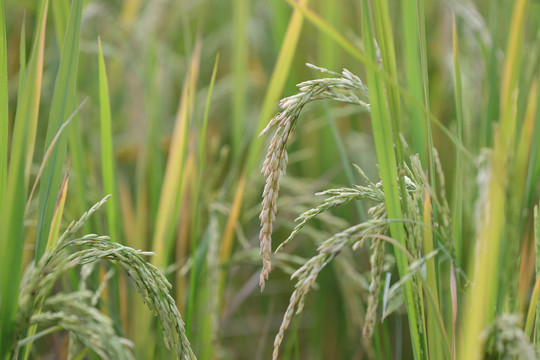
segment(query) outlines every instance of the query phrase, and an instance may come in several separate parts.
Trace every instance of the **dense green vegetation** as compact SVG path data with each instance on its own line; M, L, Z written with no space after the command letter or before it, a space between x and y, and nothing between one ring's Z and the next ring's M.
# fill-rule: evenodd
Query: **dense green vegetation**
M538 214L540 167L540 5L539 1L288 0L284 1L0 0L0 358L217 359L537 359L540 347L540 221Z

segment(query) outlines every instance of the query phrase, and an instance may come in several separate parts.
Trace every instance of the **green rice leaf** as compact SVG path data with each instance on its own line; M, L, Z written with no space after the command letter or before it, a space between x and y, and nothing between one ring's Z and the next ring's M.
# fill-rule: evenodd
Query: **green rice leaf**
M76 80L77 74L82 7L82 0L74 0L72 4L58 71L48 124L45 148L49 146L61 126L71 114L74 108ZM49 161L44 169L40 191L38 219L36 234L35 261L39 261L45 249L54 212L63 173L62 169L66 155L68 133L62 133L52 153Z

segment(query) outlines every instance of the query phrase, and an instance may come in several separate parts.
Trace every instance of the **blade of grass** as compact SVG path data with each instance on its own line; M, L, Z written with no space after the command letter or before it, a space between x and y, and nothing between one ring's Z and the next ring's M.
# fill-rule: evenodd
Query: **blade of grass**
M392 81L398 84L397 66L396 61L394 41L389 10L387 1L372 1L375 27L379 44L378 44L382 61L382 69L387 73ZM401 207L406 215L408 211L409 207L407 203L408 196L405 181L405 170L404 153L402 138L403 131L402 118L402 107L399 92L399 87L390 86L386 82L386 89L389 113L392 124L394 139L396 158L398 169L399 188L401 196Z
M371 110L371 120L380 175L382 181L388 218L393 219L403 219L399 194L397 166L392 137L391 123L386 108L386 98L384 91L383 79L368 66L366 70ZM422 359L422 352L417 320L419 318L415 308L411 282L406 282L403 286L413 350L415 359ZM376 61L376 51L374 43L370 8L367 0L362 0L362 23L364 43L364 47L367 55L372 61ZM405 230L402 222L390 222L390 233L401 245L405 246ZM395 255L400 277L405 277L408 273L408 261L402 252L395 248Z
M189 117L189 109L193 109L193 95L195 92L195 82L198 77L200 57L201 45L199 40L195 47L192 57L190 66L184 83L176 119L174 132L172 136L162 189L160 197L156 222L152 245L153 251L156 255L152 260L153 264L159 267L165 267L172 249L173 230L176 228L181 198L181 187L183 174L183 170L187 145L187 137Z
M470 273L474 274L472 286L468 292L470 301L467 305L464 314L466 320L462 330L458 358L475 360L483 357L484 344L478 337L488 323L492 321L497 298L499 277L500 272L499 259L501 247L501 239L504 231L506 202L505 198L508 182L508 156L512 151L515 142L516 122L516 91L519 79L520 63L526 14L528 0L518 0L514 4L506 54L506 59L501 87L500 110L501 116L492 154L490 176L486 198L483 206L477 239L477 256L472 258L470 265Z
M19 90L17 94L17 106L22 100L23 91L21 90L24 88L26 72L26 41L25 22L25 18L23 18L21 29L20 43L19 54L19 79L18 88Z
M177 227L182 203L186 169L186 159L190 113L194 106L194 96L196 89L196 82L198 78L201 52L202 45L200 39L197 39L183 85L175 121L174 129L169 147L169 152L155 219L156 223L153 231L151 247L156 256L152 257L152 264L163 269L169 264L169 260L173 254L174 234ZM138 318L137 322L141 325L135 334L139 350L144 352L145 357L151 356L155 346L155 340L146 336L151 329L152 318L146 314ZM139 187L142 197L138 198L141 205L138 209L138 215L148 214L146 209L141 208L148 201L146 187ZM143 181L138 185L145 185Z
M61 186L59 197L57 201L56 208L51 224L51 229L49 233L49 237L47 243L47 251L55 247L58 236L64 209L68 186L69 174L69 161L67 167Z
M8 88L7 50L6 31L4 11L4 4L3 0L0 4L0 205L3 205L4 194L6 186L8 163L8 144L9 118L8 105L9 101Z
M489 51L489 55L487 59L488 86L489 92L488 94L487 109L485 116L483 116L480 126L478 146L479 148L491 145L493 136L492 131L495 120L500 118L499 109L500 93L500 77L499 73L500 61L498 58L498 53L500 49L497 39L501 38L500 34L501 30L500 18L499 14L507 12L505 6L489 6L489 19L491 36L494 40Z
M73 178L72 189L78 195L70 198L70 203L74 204L77 213L84 213L89 207L91 198L89 186L86 180L90 177L90 171L87 169L85 159L85 136L83 135L82 122L80 121L74 121L70 123L69 132L69 148L71 172ZM83 224L83 232L90 233L95 224L95 220L91 218Z
M244 172L238 182L231 208L221 239L219 250L219 264L224 266L229 261L232 251L236 225L239 217L246 184L246 177ZM226 304L223 298L223 293L225 288L226 278L226 273L227 267L223 266L219 271L217 284L220 304L220 309L226 309Z
M0 263L0 317L0 359L8 358L13 345L12 341L21 274L21 264L24 241L24 214L28 181L25 171L28 154L29 142L34 143L35 139L31 137L29 130L37 121L41 86L46 18L48 2L44 0L40 4L37 16L35 39L31 57L24 80L24 86L19 88L19 98L11 145L11 152L7 178L7 183L4 201L0 210L0 254L9 254Z
M424 0L407 0L402 3L402 18L405 58L405 69L407 80L407 87L410 93L428 111L423 114L420 108L410 108L411 146L413 153L418 153L422 164L427 165L430 185L434 192L437 193L437 188L433 140L432 136L431 123L429 117L430 112L427 54L427 48L425 31ZM433 220L436 224L439 220L437 204L434 203L432 209ZM439 269L438 259L435 267L437 287L438 289ZM435 248L439 247L438 237L436 233L433 239Z
M407 81L407 88L409 92L422 106L426 106L424 94L424 75L422 69L422 62L420 50L420 21L418 5L418 0L404 0L401 8L403 31L403 42L404 48L405 70ZM411 148L414 153L419 153L423 164L427 164L427 157L428 145L427 141L428 137L426 122L422 113L418 108L414 107L410 109Z
M68 24L69 14L70 13L69 0L51 0L51 7L55 29L56 38L57 40L58 47L60 50L64 41L65 32Z
M435 151L433 140L431 124L428 114L431 113L429 95L429 85L427 45L425 25L425 0L409 0L412 1L417 1L417 22L418 32L417 36L419 45L419 52L421 76L423 96L423 103L427 110L427 112L422 120L426 129L426 137L424 140L427 144L428 170L429 182L432 189L435 194L437 193L437 183L435 161ZM439 209L435 202L432 207L432 216L435 223L439 223ZM437 258L435 269L437 276L437 288L439 285L439 264ZM434 247L439 248L439 236L435 232L434 243Z
M179 228L175 238L176 247L174 256L177 261L186 262L188 258L191 258L190 269L191 273L193 266L198 267L192 263L197 260L197 256L190 247L192 228L194 217L192 210L193 203L195 202L193 196L195 193L197 171L197 159L195 151L189 151L186 157L185 164L183 168L182 184L180 190L182 196L178 222L183 225ZM176 279L176 283L177 291L176 300L181 310L187 310L187 305L188 297L187 276L179 274ZM191 329L186 331L190 334Z
M135 223L134 205L128 182L123 178L119 178L119 182L118 191L120 201L121 209L122 220L121 222L123 226L122 232L125 234L126 242L130 239L134 237Z
M519 303L519 312L523 311L525 302L529 297L530 285L533 273L528 269L529 248L527 230L526 189L529 166L530 152L533 135L537 96L537 84L534 80L528 92L524 115L517 115L523 118L520 131L515 133L516 141L512 162L509 166L509 183L512 187L512 196L508 197L505 213L505 218L511 233L516 235L516 239L523 239L522 241L502 242L501 247L502 254L505 254L506 263L501 267L512 266L512 269L517 269L514 264L517 257L521 259L519 267L520 271L519 281L515 280L514 272L503 272L501 286L507 294L520 294L510 301L511 306Z
M453 212L454 236L454 244L456 253L455 266L461 267L462 244L462 214L463 208L462 189L463 185L462 162L462 155L460 151L456 151L456 160L454 194ZM455 15L454 13L452 30L453 42L454 80L456 115L456 129L458 141L463 142L463 102L462 93L461 70L459 56L459 48Z
M98 50L99 62L98 66L99 72L99 92L100 114L101 146L102 179L103 183L103 192L106 194L113 194L112 198L105 205L108 228L108 233L112 241L120 242L120 223L117 217L120 208L119 203L119 198L116 186L115 164L112 138L111 113L106 68L101 44L101 40L98 36Z
M46 164L47 164L53 149L57 142L60 136L64 130L71 122L73 118L83 106L89 98L85 98L83 101L58 130L58 131L46 151L37 174L33 185L27 200L26 204L25 213L28 213L31 202L36 189L41 177Z
M233 202L231 206L231 210L224 229L219 252L220 256L220 263L222 264L226 263L229 259L232 251L235 229L240 213L246 182L246 178L244 174L243 174L238 182L237 188ZM225 275L222 271L220 284L224 285L224 279Z
M328 36L327 34L321 33L319 35L319 39L320 46L318 47L319 53L319 60L318 65L328 69L335 69L342 65L338 63L339 53L337 50L335 42L332 37ZM321 15L323 13L327 22L334 25L343 19L342 8L331 1L323 1L319 3Z
M431 306L428 307L427 320L427 334L429 334L428 343L429 358L434 359L444 359L442 351L442 340L438 328L436 317L436 309L428 302ZM431 209L431 203L429 194L426 194L424 205L424 256L430 253L434 250L433 239ZM433 302L439 305L439 300L437 278L437 274L435 270L435 258L428 258L426 261L426 282L425 286L433 295Z
M213 90L217 73L219 61L219 52L216 57L207 96L201 132L199 140L198 159L198 172L195 184L195 197L192 209L193 220L191 241L192 263L192 267L190 273L190 282L189 299L187 304L186 327L188 338L191 332L191 324L196 303L195 298L199 282L196 278L199 265L195 256L197 254L199 231L199 215L200 211L199 206L201 195L201 185L203 178L203 172L205 165L206 154L205 150L206 144L206 137L208 121Z
M247 67L248 48L249 42L248 29L249 7L250 3L249 0L235 0L232 7L234 28L232 61L233 65L234 85L234 90L232 93L232 127L233 151L235 155L241 150L244 140L246 121L246 116L245 112L246 108L247 92L247 81L249 78Z
M78 62L82 7L82 0L74 0L71 9L57 77L52 101L46 138L45 149L49 146L61 126L72 112L74 106ZM62 176L62 169L66 154L68 138L68 134L61 134L49 161L45 167L41 184L36 234L35 261L38 262L45 250L50 228L50 223L53 216Z
M201 320L200 333L204 334L200 342L202 350L200 354L200 360L215 359L216 348L215 344L218 337L219 297L219 287L215 285L218 283L219 275L219 257L218 250L220 237L218 232L217 217L214 209L209 209L209 219L207 228L204 233L203 237L208 236L208 247L206 259L206 268L204 286L207 290L201 295L203 299L208 299L206 303L206 307Z
M534 324L540 290L540 276L537 276L530 299L529 306L526 318L525 327L524 331L529 338L532 336L533 324ZM538 318L536 321L539 322Z

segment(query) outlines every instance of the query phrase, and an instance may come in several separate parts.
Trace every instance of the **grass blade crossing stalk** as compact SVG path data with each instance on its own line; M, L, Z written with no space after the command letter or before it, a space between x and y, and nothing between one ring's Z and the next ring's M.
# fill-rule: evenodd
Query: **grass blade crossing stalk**
M526 107L520 132L518 139L514 162L510 180L513 185L513 195L511 199L512 205L511 210L515 213L511 214L516 218L516 223L523 224L522 220L523 216L523 208L527 206L527 179L529 176L528 172L532 170L529 166L530 154L532 148L535 123L535 115L537 111L538 91L538 83L536 79L532 82L529 92L528 90ZM523 226L518 230L523 231Z
M37 121L41 87L46 17L48 6L47 0L40 2L37 20L35 40L23 87L19 87L19 99L11 144L11 152L5 192L5 197L0 210L0 254L9 254L0 263L0 359L6 359L11 349L15 318L17 310L17 302L21 273L21 265L24 240L24 229L23 225L26 195L28 188L28 178L25 173L26 161L29 157L27 144L35 141L30 130Z
M120 209L116 178L114 153L112 137L111 115L107 75L100 37L98 40L98 53L99 93L100 115L101 153L101 167L103 186L103 192L108 195L113 195L111 200L105 205L106 215L109 235L113 242L124 243L120 234L121 224L118 216ZM121 308L124 312L127 307L127 303L120 304L120 297L126 300L125 292L119 291L119 278L113 277L111 280L111 292L106 294L108 299L116 313ZM127 316L123 316L123 320L126 320Z
M59 231L62 220L63 210L64 210L69 180L69 162L66 171L64 177L62 181L58 199L56 205L54 215L51 223L51 227L48 240L46 249L49 250L55 247L59 235Z
M81 24L82 0L74 0L71 9L57 77L53 97L47 130L45 148L46 150L61 126L70 115L74 106L79 50L79 41ZM50 229L50 225L54 212L63 173L62 168L64 164L68 139L68 135L63 133L59 139L44 170L40 190L39 208L36 235L35 262L39 261L45 249Z
M23 90L25 82L26 70L26 49L25 45L26 41L25 20L23 17L23 21L21 27L20 45L19 50L19 58L20 56L19 65L19 77L18 88L19 90L17 96L17 106L22 102L21 99L23 94Z
M153 232L152 248L156 256L152 258L152 263L159 268L165 268L168 264L173 251L175 229L177 228L183 196L185 178L188 169L186 160L187 142L189 127L190 113L194 105L194 96L198 77L202 44L198 39L193 51L190 64L185 76L179 103L173 132L171 140L167 162L157 209L156 222ZM155 340L146 333L152 329L146 327L151 323L150 317L146 314L136 320L144 327L136 331L136 339L147 356L154 348Z
M399 194L397 166L392 137L392 131L390 119L386 107L386 97L384 91L383 79L368 67L366 69L371 109L371 119L377 157L380 169L380 175L383 186L388 218L393 219L403 219ZM408 317L414 355L416 360L422 358L422 350L420 344L420 337L418 331L417 317L410 280L403 284L403 288ZM367 0L362 0L362 15L364 46L367 55L372 61L376 61L376 53L373 36L370 8ZM405 230L402 222L391 222L389 227L392 237L398 241L401 245L405 246ZM408 273L408 263L404 254L395 248L395 255L400 276L404 278Z
M164 156L160 143L161 139L161 130L162 122L157 120L163 118L163 110L162 97L159 86L159 48L157 43L150 40L147 52L147 59L145 67L145 79L150 85L145 87L145 112L147 120L145 124L145 143L141 153L141 164L138 176L145 176L148 183L148 198L150 214L156 215L162 185L165 165ZM139 239L144 232L136 235ZM137 228L144 225L138 224ZM154 222L153 218L150 223Z
M374 1L373 6L375 24L380 42L379 46L381 53L383 70L384 69L397 85L398 82L397 67L396 60L394 42L389 11L387 1ZM396 150L396 158L399 169L405 169L404 148L400 134L403 134L402 113L401 101L398 89L392 86L386 86L390 117L392 121L392 125ZM402 208L406 215L408 210L406 188L404 176L405 172L399 171L399 183L401 198Z
M534 228L534 249L535 251L534 268L537 278L540 278L540 218L538 215L538 204L534 206L533 216ZM540 339L540 302L536 301L536 315L535 328L534 330L535 334L533 339L536 344L538 344Z
M537 273L537 276L533 290L530 298L529 307L526 318L525 327L525 332L529 338L532 336L534 320L535 319L535 315L537 311L538 301L540 290L540 277Z

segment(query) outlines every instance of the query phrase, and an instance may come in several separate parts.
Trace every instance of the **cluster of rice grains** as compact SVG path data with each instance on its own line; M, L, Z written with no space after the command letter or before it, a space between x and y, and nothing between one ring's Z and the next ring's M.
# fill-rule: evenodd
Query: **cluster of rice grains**
M319 272L345 248L350 246L354 249L363 245L366 239L371 239L371 254L370 258L371 274L371 282L369 288L368 304L364 321L363 335L367 337L371 337L377 318L381 285L380 279L383 270L385 251L384 242L393 240L386 236L390 220L386 219L386 213L382 183L376 184L369 180L361 170L357 168L368 185L328 190L318 194L328 196L322 204L301 214L296 220L297 224L289 237L277 248L276 253L297 234L305 224L322 213L355 200L369 199L376 204L368 211L370 219L336 234L325 241L318 247L317 254L292 274L291 279L296 279L296 284L274 343L273 359L277 359L281 342L294 314L302 312L305 297L316 281ZM281 101L280 105L283 111L275 116L261 134L265 134L274 125L279 124L270 143L262 169L262 173L266 178L261 213L260 250L263 260L263 266L260 276L260 285L263 290L271 268L271 235L277 209L277 201L280 181L285 172L287 161L286 147L295 127L302 108L309 102L318 99L331 99L360 105L360 109L369 111L368 96L367 89L358 77L346 70L339 74L308 64L308 66L337 77L307 81L298 85L300 92ZM443 211L440 231L446 232L449 227L449 210L445 200L440 201L429 186L425 175L417 157L411 157L411 168L405 168L409 210L409 219L405 220L409 238L406 251L421 264L417 233L422 231L422 198L428 193ZM420 266L412 270L413 282L422 282L417 278Z
M82 216L80 220L71 224L53 249L47 252L36 265L32 263L25 272L19 299L19 311L17 315L17 339L15 353L31 339L20 339L29 325L49 325L53 330L57 327L69 331L72 339L71 344L78 342L91 349L103 359L130 359L134 358L129 348L133 346L130 341L117 335L111 319L95 307L103 286L95 292L86 289L85 280L93 268L89 265L101 260L117 265L127 272L135 288L150 310L158 317L162 327L166 346L175 352L179 359L188 360L196 358L189 343L181 316L169 292L171 285L158 269L146 261L141 257L154 254L130 248L111 241L108 237L91 234L75 239L68 239L80 229L89 216L97 210L108 199L105 198ZM81 275L81 285L79 290L71 293L59 293L51 297L51 293L60 276L76 266L82 266ZM75 346L70 346L71 351Z
M308 81L298 84L300 92L281 101L280 106L283 111L277 114L269 123L259 136L266 134L273 125L278 125L270 144L263 165L261 173L266 177L266 183L263 194L262 210L260 215L261 227L259 238L261 253L263 260L263 268L260 275L260 285L263 290L271 268L271 235L277 209L277 200L281 178L285 173L288 159L286 146L296 126L298 118L304 106L309 102L320 99L331 99L359 105L366 109L370 109L367 103L368 95L368 90L358 77L346 69L340 74L307 63L311 68L336 76L335 78L326 78Z
M490 358L511 359L534 360L539 358L540 354L529 341L528 337L522 328L522 319L521 315L509 314L502 314L495 319L481 334L484 342L488 344L486 349Z

